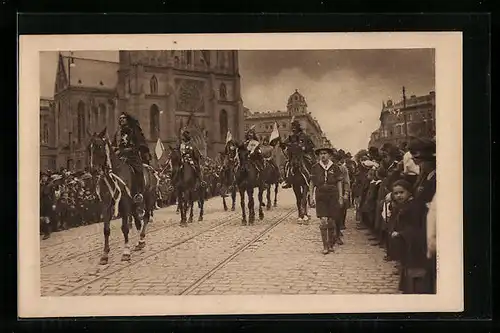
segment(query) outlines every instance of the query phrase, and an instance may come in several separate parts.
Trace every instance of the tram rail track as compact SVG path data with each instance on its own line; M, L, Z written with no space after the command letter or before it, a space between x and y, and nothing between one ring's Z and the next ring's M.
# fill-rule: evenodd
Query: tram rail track
M230 217L227 218L222 222L191 235L180 240L166 247L159 250L153 252L141 258L119 267L115 269L109 271L104 274L72 288L59 295L62 296L66 296L76 291L94 283L103 280L112 275L125 269L139 264L143 262L149 258L153 257L161 253L174 249L187 242L206 233L217 229L237 220L239 222L241 218L241 214L237 213L233 213ZM288 216L294 211L292 210L284 215ZM62 261L69 260L66 259Z
M80 257L85 256L89 254L102 251L101 247L93 249L82 252L79 252L51 262L41 265L40 264L40 269L48 267L53 266L66 261L76 259ZM148 230L146 236L147 237L168 228L179 224L177 220L176 222L168 223L157 228ZM241 216L236 212L234 212L225 217L222 223L223 224L232 220L236 217ZM121 238L110 242L110 247L114 247L115 245L119 245L123 243L123 238ZM203 222L194 222L191 224L198 223L204 223Z
M286 220L297 209L291 209L273 223L262 231L256 236L241 246L235 251L217 264L216 266L199 278L193 283L182 291L179 295L188 295L212 276L248 248L259 240L264 236L270 232L280 224Z
M103 222L99 222L93 225L100 226L99 231L93 232L87 235L73 237L67 240L64 240L57 243L40 246L41 250L48 250L53 248L59 246L75 241L80 240L84 237L94 237L99 236L97 237L103 236ZM163 225L159 227L148 229L152 232L162 229L169 226L175 225L178 222L175 222L168 225ZM111 223L121 223L121 218L111 220ZM175 213L179 215L178 219L172 218L167 222L176 221L180 218L180 213ZM135 225L132 221L132 229L135 229ZM150 224L155 225L155 222L150 222ZM205 217L207 213L205 209ZM120 230L121 226L117 229ZM168 206L164 208L169 208ZM70 230L72 229L67 229Z

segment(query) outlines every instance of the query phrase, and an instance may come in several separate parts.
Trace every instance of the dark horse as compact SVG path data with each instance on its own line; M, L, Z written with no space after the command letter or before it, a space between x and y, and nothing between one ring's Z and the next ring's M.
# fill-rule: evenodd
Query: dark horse
M173 176L175 175L172 185L174 189L178 203L178 209L180 210L181 218L180 225L184 227L187 226L187 222L192 223L193 221L193 211L194 201L198 201L198 205L200 209L198 221L203 221L205 193L205 189L196 175L194 167L189 163L183 161L181 157L180 149L171 147L171 153L170 158L172 165ZM190 209L189 220L187 220L187 214L188 208Z
M271 159L273 159L272 152L271 151L264 153L266 157L264 159L264 169L262 173L262 179L265 185L266 195L266 206L267 210L271 210L271 186L274 185L274 207L277 207L277 198L281 177L279 168L275 164L271 163ZM262 148L262 150L280 149L269 146L265 148L267 149ZM270 154L272 156L266 156Z
M248 197L248 223L253 224L255 220L255 207L253 194L255 186L258 188L259 214L259 218L261 221L264 217L264 213L262 208L263 202L264 183L258 173L255 163L251 161L250 152L241 144L237 149L238 165L236 175L236 182L240 195L240 200L242 212L242 224L247 226L247 222L245 206L245 191Z
M298 221L300 222L309 220L308 209L308 202L310 191L310 176L311 164L307 159L304 152L299 145L293 144L287 147L290 158L288 162L290 166L291 178L291 183L296 199L296 203L298 210Z
M231 207L231 211L235 211L235 205L237 189L236 180L237 156L237 152L236 148L232 150L227 147L224 156L224 164L222 165L219 177L221 186L221 198L222 196L224 210L227 211L228 209L225 199L228 193L232 194L231 195L232 203Z
M133 179L133 169L121 158L116 155L106 134L106 128L100 133L91 135L88 147L90 170L98 175L95 182L96 190L102 209L102 217L104 224L104 250L99 263L103 265L108 263L110 227L110 222L113 216L119 214L122 220L122 224L121 229L124 236L124 249L122 257L122 261L129 261L131 256L129 245L129 217L133 216L137 230L140 231L140 240L133 250L140 250L144 248L145 244L146 229L153 212L156 199L156 180L152 168L144 164L143 170L145 183L143 196L144 200L144 207L138 206L134 201L130 191Z

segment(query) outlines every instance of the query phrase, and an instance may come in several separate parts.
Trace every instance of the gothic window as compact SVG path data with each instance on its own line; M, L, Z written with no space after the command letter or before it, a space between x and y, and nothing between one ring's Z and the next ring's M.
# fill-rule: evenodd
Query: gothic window
M86 128L85 119L85 105L81 100L78 104L77 113L77 139L80 144L83 141L85 133Z
M93 106L92 109L93 120L93 125L94 131L98 131L99 127L99 111L97 107L95 106Z
M210 51L206 50L202 50L201 53L202 51L202 58L207 65L209 66L210 64Z
M221 83L220 88L220 99L222 100L226 100L227 98L227 89L225 84L223 83Z
M228 116L226 110L222 109L224 110L221 110L219 119L220 127L220 136L222 141L224 141L226 137L228 130Z
M174 61L175 66L179 66L180 62L180 60L178 56L175 56Z
M153 94L157 94L158 92L158 81L155 75L154 77L154 74L150 80L150 93Z
M187 65L191 65L192 63L192 51L186 51L186 59Z
M100 104L99 107L99 114L101 118L100 123L102 128L104 128L107 124L107 112L106 107L104 104Z
M150 138L153 140L157 140L159 136L160 127L160 113L157 105L153 104L150 108Z

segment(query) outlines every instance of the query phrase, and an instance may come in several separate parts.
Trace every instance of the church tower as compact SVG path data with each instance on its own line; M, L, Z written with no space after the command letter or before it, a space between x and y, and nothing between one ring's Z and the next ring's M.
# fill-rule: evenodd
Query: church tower
M300 94L297 89L296 89L294 93L289 97L287 105L287 110L289 114L293 115L306 114L307 112L307 104L303 95Z
M140 122L146 138L153 150L158 137L166 144L176 143L180 127L187 122L188 117L193 114L193 122L205 133L208 146L208 156L214 156L224 148L227 131L231 131L236 139L243 137L244 122L237 51L225 50L160 50L156 51L119 51L118 94L118 112L125 111L135 116Z

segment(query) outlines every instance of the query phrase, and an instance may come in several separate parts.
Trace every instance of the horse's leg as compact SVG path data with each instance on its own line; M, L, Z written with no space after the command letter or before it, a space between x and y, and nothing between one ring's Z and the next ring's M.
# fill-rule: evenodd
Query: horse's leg
M247 225L246 213L245 206L245 190L244 188L240 188L239 190L240 194L240 201L242 212L242 225Z
M274 193L275 191L274 202L274 207L277 207L277 198L279 186L279 182L276 182L275 184L275 188Z
M253 194L254 196L254 190L253 186L248 186L247 190L248 202L249 220L249 224L253 224L255 220L255 206L254 199ZM261 207L258 208L261 209Z
M192 191L189 195L189 208L190 210L188 223L192 223L193 221L193 216L194 200Z
M237 193L236 189L236 185L235 187L234 184L231 192L232 204L231 211L235 211L236 191Z
M305 185L303 188L302 202L303 212L303 219L306 225L307 224L308 224L309 219L308 210L308 204L307 200L309 199L309 190L308 192L309 186Z
M262 207L264 206L263 201L263 197L264 191L266 188L261 185L258 187L258 191L259 209L259 220L263 220L264 216L263 208ZM270 210L270 201L268 196L268 206ZM267 185L267 191L269 191L269 185Z
M201 197L199 200L200 211L198 221L203 221L204 211L204 197Z
M267 203L266 207L268 211L269 210L271 209L271 186L270 186L271 184L270 183L266 190L266 199Z
M112 212L112 209L113 205L109 203L109 207L108 207L103 215L103 219L104 223L103 222L104 230L104 250L99 263L102 265L106 265L108 262L108 257L110 250L109 244L110 230L110 224ZM128 241L128 231L125 235L125 231L124 234L126 241Z
M145 213L142 219L142 225L140 229L139 241L134 248L135 252L144 248L146 244L145 239L147 227L150 220L152 214L151 214L154 209L155 204L154 195L152 192L146 192L144 196L144 205ZM141 221L139 218L139 224Z
M301 201L302 194L301 191L301 187L297 185L294 184L293 187L294 192L296 199L296 204L298 211L298 220L300 224L301 220L302 222L303 216Z
M123 197L120 201L120 213L122 221L122 225L121 227L124 238L124 247L122 255L122 261L129 261L131 255L129 245L129 229L128 218L130 214L134 211L133 202L132 200L128 200Z
M227 211L228 209L225 199L225 196L221 196L222 198L224 211Z
M180 226L187 226L186 220L186 216L185 201L186 201L185 194L183 193L179 193L178 199L178 208L180 212L181 218Z

